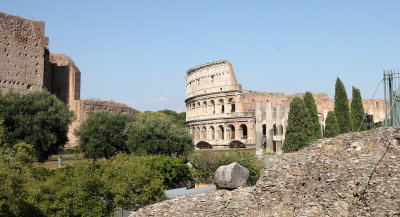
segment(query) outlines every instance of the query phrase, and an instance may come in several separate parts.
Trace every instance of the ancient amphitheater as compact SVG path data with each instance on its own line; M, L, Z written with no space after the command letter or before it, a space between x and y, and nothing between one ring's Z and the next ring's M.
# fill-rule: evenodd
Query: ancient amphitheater
M256 132L258 128L262 135L262 143L268 152L280 152L282 144L284 141L290 103L294 96L298 96L303 97L302 93L292 95L288 95L284 93L262 92L249 91L242 89L242 87L238 82L231 63L225 60L211 62L194 67L190 69L186 72L186 126L193 136L194 141L198 148L227 148L232 141L240 141L248 148L255 147L256 141ZM328 111L334 111L334 99L330 98L326 93L317 93L313 95L315 99L322 129L324 129L325 121ZM364 110L370 115L374 122L382 121L385 117L383 100L375 100L363 99ZM256 121L256 116L257 110L259 110L259 122ZM259 109L256 107L259 103Z

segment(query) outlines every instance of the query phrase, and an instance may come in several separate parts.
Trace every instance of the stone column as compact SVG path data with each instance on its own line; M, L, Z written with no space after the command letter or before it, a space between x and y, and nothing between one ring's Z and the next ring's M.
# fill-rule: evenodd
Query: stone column
M282 105L278 104L276 106L276 125L277 129L276 142L276 148L277 154L282 154L282 136L281 129L282 124L281 117L281 106Z
M256 112L255 110L256 120L255 124L256 130L256 155L257 157L261 157L263 155L262 140L262 102L260 101L256 101Z
M273 136L271 132L272 126L273 126L272 121L272 106L271 102L266 102L266 152L271 153L273 152Z

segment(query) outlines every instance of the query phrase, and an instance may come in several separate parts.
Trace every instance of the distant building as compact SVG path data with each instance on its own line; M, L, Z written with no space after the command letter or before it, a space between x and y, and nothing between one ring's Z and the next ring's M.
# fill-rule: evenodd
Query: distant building
M185 124L187 128L193 136L195 144L199 147L206 147L204 142L209 143L212 148L228 148L232 141L238 141L244 144L247 148L251 147L255 147L255 117L256 101L262 101L262 124L263 144L269 151L274 152L279 151L280 145L284 142L290 103L294 96L298 96L303 97L303 93L288 95L284 93L260 92L243 90L241 85L238 83L231 63L226 60L220 60L193 67L186 72L186 120ZM317 106L321 127L324 128L326 116L328 112L334 110L334 100L329 97L324 93L313 94ZM373 116L375 122L381 121L385 118L383 100L363 100L364 111Z

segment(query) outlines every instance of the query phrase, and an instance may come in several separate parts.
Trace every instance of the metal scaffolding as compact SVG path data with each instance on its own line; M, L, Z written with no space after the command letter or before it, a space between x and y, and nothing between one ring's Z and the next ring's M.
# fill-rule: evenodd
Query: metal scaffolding
M400 126L400 96L399 92L400 82L400 73L399 69L395 70L384 70L383 73L384 89L385 111L385 121L384 126Z

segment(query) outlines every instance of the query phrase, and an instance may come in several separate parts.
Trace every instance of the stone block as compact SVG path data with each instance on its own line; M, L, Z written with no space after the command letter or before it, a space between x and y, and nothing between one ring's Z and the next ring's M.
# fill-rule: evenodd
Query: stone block
M249 170L242 166L236 162L235 162L228 165L225 165L220 167L216 170L214 174L213 181L216 185L219 188L230 189L234 189L241 186L246 183L247 180L249 176Z

